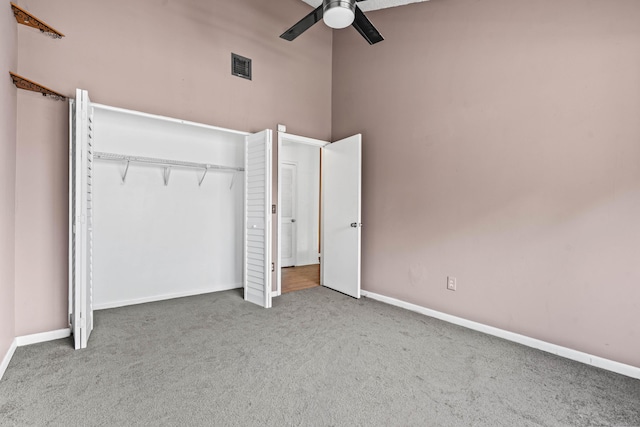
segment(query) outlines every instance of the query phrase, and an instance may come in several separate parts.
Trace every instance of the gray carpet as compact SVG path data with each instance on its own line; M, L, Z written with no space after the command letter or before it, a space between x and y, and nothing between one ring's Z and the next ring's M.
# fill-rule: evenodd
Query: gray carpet
M268 425L477 426L640 425L640 381L578 363L367 299L355 300L324 288L315 288L280 296L269 311L243 301L238 290L95 312L95 327L88 350L74 351L68 339L18 348L0 386L0 425L60 425L71 426L106 425Z

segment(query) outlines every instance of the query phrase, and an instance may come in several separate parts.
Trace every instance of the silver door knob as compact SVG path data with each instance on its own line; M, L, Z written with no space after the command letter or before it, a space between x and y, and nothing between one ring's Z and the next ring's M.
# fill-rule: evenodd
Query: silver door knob
M349 225L354 228L355 228L359 225L355 222L354 222Z
M296 219L291 219L291 222L294 223L296 222Z

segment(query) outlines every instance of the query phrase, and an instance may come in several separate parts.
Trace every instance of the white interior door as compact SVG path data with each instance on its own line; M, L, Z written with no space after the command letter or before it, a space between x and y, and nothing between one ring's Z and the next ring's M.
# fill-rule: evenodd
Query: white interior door
M69 279L71 323L76 349L86 348L93 326L92 281L92 180L93 158L93 111L87 91L77 89L75 103L71 106L70 153L70 250Z
M244 275L244 299L266 308L271 307L271 211L271 195L272 135L271 130L267 130L245 137L245 210Z
M323 148L322 171L323 214L322 225L322 285L356 298L360 298L361 260L361 148L361 135L360 134L329 144Z
M297 241L297 228L296 217L297 195L297 168L295 164L291 163L282 163L281 168L280 186L281 192L281 221L280 225L281 229L281 267L288 267L296 265Z

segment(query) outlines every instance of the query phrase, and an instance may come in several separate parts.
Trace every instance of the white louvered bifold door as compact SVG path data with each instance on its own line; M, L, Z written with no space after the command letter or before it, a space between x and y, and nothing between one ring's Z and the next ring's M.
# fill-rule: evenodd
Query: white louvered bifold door
M87 91L77 89L75 102L71 109L70 150L70 248L69 253L70 259L69 278L71 325L76 349L86 348L89 337L93 327L92 287L92 184L93 162L93 111Z
M272 135L271 129L245 137L245 215L244 268L244 299L266 308L271 308L271 193Z

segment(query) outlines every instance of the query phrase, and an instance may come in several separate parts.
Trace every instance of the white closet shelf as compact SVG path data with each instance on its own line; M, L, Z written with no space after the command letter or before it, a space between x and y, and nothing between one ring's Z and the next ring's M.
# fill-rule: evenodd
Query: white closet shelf
M164 175L164 179L165 185L168 185L170 170L173 167L205 170L204 173L198 184L201 185L208 171L213 170L233 172L235 178L235 173L244 171L244 167L237 167L214 164L165 159L139 156L125 155L113 153L99 152L94 152L94 158L104 160L111 161L126 162L126 167L122 176L122 181L125 182L130 163L142 163L160 166L165 168Z

